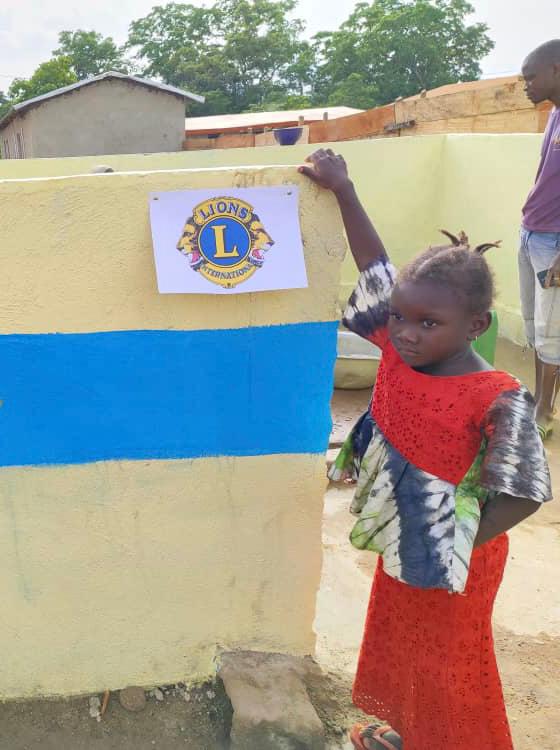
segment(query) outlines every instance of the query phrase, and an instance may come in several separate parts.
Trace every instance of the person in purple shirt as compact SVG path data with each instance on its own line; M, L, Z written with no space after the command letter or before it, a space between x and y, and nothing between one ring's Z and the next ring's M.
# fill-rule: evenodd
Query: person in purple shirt
M519 256L519 266L522 309L528 343L535 349L536 384L535 388L536 418L543 441L551 435L555 401L560 383L560 130L560 39L550 41L534 50L525 60L522 70L528 98L535 104L550 100L554 105L546 130L536 181L524 207Z

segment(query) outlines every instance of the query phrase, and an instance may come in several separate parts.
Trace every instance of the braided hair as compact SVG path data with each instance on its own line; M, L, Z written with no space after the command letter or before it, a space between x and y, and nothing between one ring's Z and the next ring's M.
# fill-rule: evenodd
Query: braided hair
M484 256L489 249L500 246L501 242L485 243L471 249L467 235L462 231L457 237L445 230L440 231L450 240L451 244L432 246L415 258L400 271L398 279L399 283L406 281L413 282L430 281L444 286L457 292L471 314L482 314L490 311L495 293L495 287L493 274Z

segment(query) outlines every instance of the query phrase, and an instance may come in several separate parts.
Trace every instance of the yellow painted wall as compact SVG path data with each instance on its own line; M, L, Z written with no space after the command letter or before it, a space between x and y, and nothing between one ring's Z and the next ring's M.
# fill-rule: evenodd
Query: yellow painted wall
M321 520L326 479L323 454L171 460L109 461L77 465L10 467L0 469L0 699L70 694L209 677L218 646L304 654L314 653L313 624L321 563ZM345 251L342 228L332 197L303 180L294 169L268 168L260 170L186 171L99 175L0 182L2 221L0 228L0 333L77 332L118 330L231 328L282 323L336 320L340 264ZM295 182L301 185L300 215L310 287L306 290L209 298L157 294L148 218L148 193L155 190L277 184Z
M503 248L488 256L497 273L499 293L496 306L500 317L502 334L520 344L524 340L519 301L516 256L521 207L534 179L542 136L530 134L473 135L468 134L357 141L326 144L345 156L367 210L375 221L392 255L399 265L432 242L439 241L438 230L442 227L457 231L464 227L475 242L496 238L503 239ZM53 160L0 161L0 178L46 176L83 173L102 162L122 171L187 168L209 168L261 164L299 164L311 150L312 146L298 145L293 147L276 147L142 155L129 155ZM340 293L340 305L348 295L357 275L350 256L344 263Z
M321 456L269 457L104 463L69 467L0 469L0 545L4 553L0 576L0 698L73 693L209 675L216 645L308 653L313 650L312 619L320 569L320 528L324 463ZM225 319L230 327L336 319L338 278L344 247L339 216L332 197L308 184L293 168L241 168L251 159L298 164L310 150L304 146L214 152L0 162L0 186L1 218L0 333L73 332L144 329L221 328ZM346 157L363 199L396 261L401 264L437 236L437 227L466 228L475 242L503 238L505 247L493 254L500 290L498 307L505 332L516 340L521 335L515 261L519 211L536 169L540 136L478 136L394 139L334 144ZM212 300L156 293L147 209L148 193L154 190L286 183L296 181L302 188L302 224L310 289ZM78 176L100 162L110 163L123 174ZM356 272L347 258L341 285L346 294ZM176 168L195 164L208 170L184 171ZM228 164L236 168L217 171L214 167ZM270 477L283 478L271 486Z
M237 170L184 171L114 174L0 182L2 213L0 264L4 271L0 276L0 333L70 332L141 329L179 329L232 328L309 321L335 320L337 313L335 297L324 292L338 287L341 257L344 253L340 219L333 196L313 186L293 168L245 168ZM305 244L309 289L261 294L224 296L218 302L211 296L157 295L148 209L149 192L192 188L267 185L294 183L300 185L302 206L300 218Z
M0 634L0 699L86 693L138 684L144 686L202 679L211 675L217 646L310 655L314 650L313 620L321 566L321 524L325 478L324 456L299 455L166 461L107 462L68 467L7 468L0 471L0 546L2 550Z
M413 250L426 244L433 233L433 213L443 168L442 157L445 139L442 135L418 139L382 139L329 144L346 158L368 212L375 220L380 231L397 262L405 261ZM84 174L100 163L107 164L119 171L175 169L210 169L248 165L295 165L302 163L315 146L297 145L293 147L275 147L221 150L145 155L119 155L96 157L0 161L0 179L26 178ZM356 273L352 258L348 257L344 263L340 293L340 304L347 298L355 282Z

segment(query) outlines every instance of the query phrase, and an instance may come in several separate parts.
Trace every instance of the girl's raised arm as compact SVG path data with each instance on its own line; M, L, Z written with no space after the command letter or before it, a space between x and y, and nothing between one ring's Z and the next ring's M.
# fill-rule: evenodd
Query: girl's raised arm
M349 176L346 163L342 156L336 154L330 149L320 149L305 160L311 165L300 167L299 171L308 177L323 188L332 190L338 201L350 247L358 269L362 271L381 257L387 257L387 253L377 232L358 197L353 183Z

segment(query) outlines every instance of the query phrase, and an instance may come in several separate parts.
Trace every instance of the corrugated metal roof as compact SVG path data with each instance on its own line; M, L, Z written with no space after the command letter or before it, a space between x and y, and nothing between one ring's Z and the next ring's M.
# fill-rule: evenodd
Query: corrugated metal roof
M156 89L163 92L190 99L199 103L204 103L205 98L169 85L155 81L121 73L116 71L109 71L104 73L52 91L34 98L15 104L0 122L0 127L2 127L10 121L18 114L30 107L36 106L47 100L66 94L81 88L103 80L118 79L127 81L150 88Z
M285 111L263 112L258 112L229 115L222 115L186 118L185 123L186 130L189 134L245 130L249 128L254 128L278 125L291 122L298 122L299 117L304 117L305 123L323 120L324 113L328 113L329 119L335 119L362 112L364 110L342 107L328 107Z

